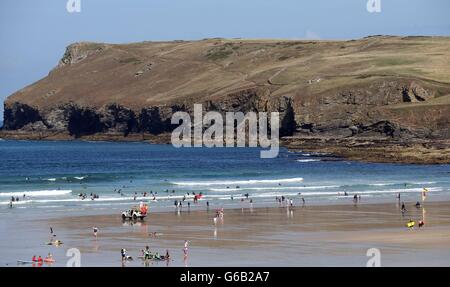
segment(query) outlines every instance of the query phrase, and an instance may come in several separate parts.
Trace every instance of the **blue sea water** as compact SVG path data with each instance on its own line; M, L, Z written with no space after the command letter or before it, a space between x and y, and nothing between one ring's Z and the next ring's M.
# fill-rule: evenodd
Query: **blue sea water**
M192 200L193 193L204 194L199 204L232 205L239 206L246 193L255 204L275 205L275 196L283 196L293 199L295 204L301 204L302 197L310 204L332 204L350 201L354 194L361 195L363 202L394 202L397 194L401 193L403 200L419 201L423 188L428 188L430 200L450 199L450 165L421 165L361 163L337 159L324 154L296 153L282 149L278 157L273 159L261 159L259 148L175 148L170 145L155 145L144 143L134 143L63 141L18 141L0 140L0 208L7 208L12 196L20 200L13 205L19 208L79 208L122 207L144 200L152 206L171 209L175 200L181 200L186 197L185 205ZM91 200L90 193L99 195L99 199ZM88 195L84 200L78 194Z

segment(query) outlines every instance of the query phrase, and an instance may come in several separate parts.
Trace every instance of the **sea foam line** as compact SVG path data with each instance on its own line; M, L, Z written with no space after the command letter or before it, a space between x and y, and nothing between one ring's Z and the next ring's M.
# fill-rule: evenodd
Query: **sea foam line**
M299 177L297 178L274 179L266 180L236 180L214 181L197 181L173 182L172 183L176 185L187 186L202 186L225 185L247 185L265 183L289 183L302 182L303 178Z
M253 190L295 190L316 189L327 189L338 188L341 186L337 185L331 185L327 186L297 186L277 187L253 187L233 188L210 188L209 191L221 192L232 191Z
M0 196L5 197L13 197L11 196L18 197L22 197L23 195L31 197L48 196L57 196L69 194L73 191L71 190L42 190L38 191L32 191L16 192L12 192L0 193Z
M322 160L319 159L299 159L295 161L303 163L310 162L317 162Z

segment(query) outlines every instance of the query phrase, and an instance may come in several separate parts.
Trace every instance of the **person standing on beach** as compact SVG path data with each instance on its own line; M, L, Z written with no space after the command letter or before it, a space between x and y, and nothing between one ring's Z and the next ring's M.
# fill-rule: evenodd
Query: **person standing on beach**
M402 215L404 215L407 210L405 206L404 202L402 202L401 211Z
M51 237L50 238L50 242L53 242L53 238L57 236L55 235L52 227L50 227L50 233Z
M188 253L188 247L189 243L188 240L185 240L184 245L183 251L185 259L186 257L187 259Z
M98 232L98 228L94 226L93 229L93 234L96 239L97 239Z
M170 256L169 251L170 250L166 249L166 254L164 258L167 260L170 260Z

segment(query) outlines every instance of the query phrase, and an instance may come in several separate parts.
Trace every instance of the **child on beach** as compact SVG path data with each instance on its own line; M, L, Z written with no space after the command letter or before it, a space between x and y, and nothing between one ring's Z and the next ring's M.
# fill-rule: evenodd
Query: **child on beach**
M95 238L97 238L98 232L98 228L97 227L93 227L93 234Z

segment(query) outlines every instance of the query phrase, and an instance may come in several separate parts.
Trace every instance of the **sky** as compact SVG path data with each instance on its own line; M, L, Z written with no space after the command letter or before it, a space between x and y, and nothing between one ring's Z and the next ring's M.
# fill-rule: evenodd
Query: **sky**
M115 43L124 43L157 40L192 40L215 37L232 38L326 39L354 39L372 35L429 35L450 36L450 1L446 0L71 0L81 2L81 11L70 13L65 6L69 0L0 0L0 118L3 118L3 100L14 92L46 76L64 54L65 47L74 42L87 41ZM367 8L367 1L380 1L381 11L370 13Z

